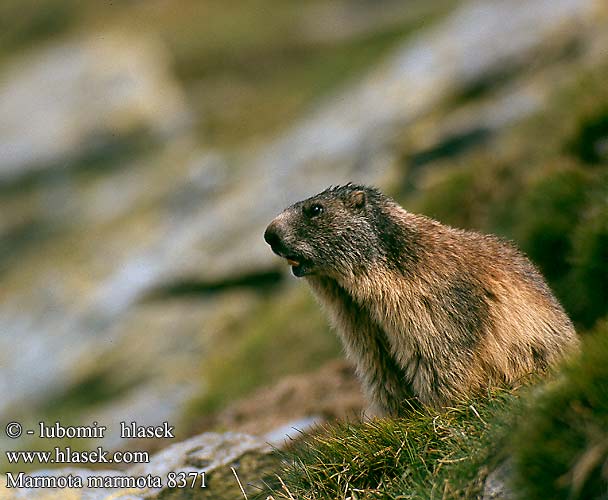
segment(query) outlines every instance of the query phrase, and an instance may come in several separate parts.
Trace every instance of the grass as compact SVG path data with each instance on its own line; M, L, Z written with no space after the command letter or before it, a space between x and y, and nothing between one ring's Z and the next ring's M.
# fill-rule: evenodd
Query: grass
M587 337L581 358L566 366L562 373L562 380L548 386L538 397L530 399L525 417L522 421L512 445L516 468L515 482L523 497L530 500L553 499L598 499L608 497L608 317Z
M504 408L517 397L513 392L497 391L477 400L464 402L440 413L423 410L415 411L405 419L376 419L358 424L343 423L321 428L317 433L305 436L284 457L285 466L276 476L267 480L268 490L260 493L259 499L271 494L276 498L289 498L287 490L296 498L317 499L396 499L474 498L480 491L488 466L496 462L501 440L495 440L498 425L488 423L498 421Z

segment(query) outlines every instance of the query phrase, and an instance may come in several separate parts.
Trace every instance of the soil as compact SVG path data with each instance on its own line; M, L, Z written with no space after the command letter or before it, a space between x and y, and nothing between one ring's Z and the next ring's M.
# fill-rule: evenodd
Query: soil
M263 435L286 424L308 417L320 417L322 421L343 420L360 420L365 406L365 402L360 385L355 375L353 367L343 360L335 360L326 364L316 372L304 374L288 376L273 385L259 389L245 398L236 401L214 414L209 415L201 419L193 429L197 432L216 430L228 430L248 433L255 435Z

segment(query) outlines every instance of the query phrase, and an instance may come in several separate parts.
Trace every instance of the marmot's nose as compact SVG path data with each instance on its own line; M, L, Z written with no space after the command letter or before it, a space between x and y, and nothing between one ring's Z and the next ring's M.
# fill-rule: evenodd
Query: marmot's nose
M272 222L266 229L264 235L265 240L271 247L275 248L279 246L281 242L281 239L278 233L278 226L276 222Z

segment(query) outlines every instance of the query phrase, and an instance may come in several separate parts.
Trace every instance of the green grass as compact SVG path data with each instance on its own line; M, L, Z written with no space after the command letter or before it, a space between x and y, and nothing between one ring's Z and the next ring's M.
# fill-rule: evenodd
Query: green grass
M531 500L551 498L577 500L606 498L608 494L608 321L604 320L586 340L581 357L564 368L561 381L548 385L538 398L530 398L526 412L526 418L522 420L512 445L514 452L516 469L515 484L522 497Z
M373 34L363 38L325 46L301 44L290 47L275 47L264 54L252 54L253 61L232 61L229 67L221 68L210 77L202 78L199 91L194 93L195 108L203 118L200 127L201 136L212 143L225 147L237 144L243 139L250 140L268 136L280 132L284 126L295 121L304 113L308 112L318 100L360 75L392 47L404 39L412 28L408 25L400 28ZM204 67L204 63L193 62L194 67ZM185 73L192 83L193 75Z
M504 436L502 425L504 408L517 398L515 394L507 391L497 391L482 398L461 403L443 412L415 411L403 420L377 419L358 424L342 423L321 428L317 433L305 436L295 447L284 455L285 467L274 476L267 479L268 490L260 493L259 499L271 494L276 498L289 498L289 492L295 497L314 500L327 499L388 499L474 498L479 492L489 468L497 463L501 440L496 438L498 431Z

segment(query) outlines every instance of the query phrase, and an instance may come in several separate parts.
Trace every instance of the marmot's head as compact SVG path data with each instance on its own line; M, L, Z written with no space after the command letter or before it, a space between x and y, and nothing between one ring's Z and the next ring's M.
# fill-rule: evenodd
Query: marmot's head
M290 206L272 221L265 231L264 238L276 254L286 259L291 266L293 274L298 277L309 275L346 276L355 276L377 257L379 249L376 227L373 223L378 206L378 200L386 198L374 188L350 184L346 185L330 188L319 194Z

